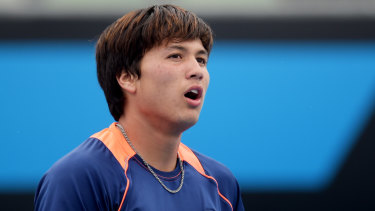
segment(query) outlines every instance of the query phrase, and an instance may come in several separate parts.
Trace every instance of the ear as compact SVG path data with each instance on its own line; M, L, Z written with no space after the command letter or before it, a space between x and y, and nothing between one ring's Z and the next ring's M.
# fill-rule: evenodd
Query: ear
M118 76L116 78L120 87L127 92L130 93L134 94L136 91L136 86L135 81L136 83L136 77L125 72L125 71L121 71L123 72Z

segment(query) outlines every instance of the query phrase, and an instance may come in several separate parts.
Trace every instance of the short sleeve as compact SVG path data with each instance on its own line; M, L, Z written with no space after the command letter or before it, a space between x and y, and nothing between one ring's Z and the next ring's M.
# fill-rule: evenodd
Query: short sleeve
M122 196L125 190L126 182L122 168L113 157L110 151L98 140L90 140L85 142L69 154L54 164L42 178L36 191L34 203L34 207L36 211L45 210L52 210L56 211L63 210L113 210L120 205Z

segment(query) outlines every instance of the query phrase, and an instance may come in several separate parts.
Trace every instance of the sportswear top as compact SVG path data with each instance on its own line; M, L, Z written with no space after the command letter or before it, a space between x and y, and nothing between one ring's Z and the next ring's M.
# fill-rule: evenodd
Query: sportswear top
M126 141L121 132L116 126L117 123L113 123L107 128L93 135L71 152L55 163L42 178L36 191L35 200L35 210L125 210L168 211L177 210L181 211L220 210L244 210L238 184L231 172L223 165L212 159L190 149L181 143L179 147L179 154L182 161L185 174L184 182L182 188L178 193L172 194L165 190L143 163L141 159L132 149ZM165 185L174 190L179 186L181 179L181 171L180 166L176 164L176 169L171 172L163 172L152 168Z

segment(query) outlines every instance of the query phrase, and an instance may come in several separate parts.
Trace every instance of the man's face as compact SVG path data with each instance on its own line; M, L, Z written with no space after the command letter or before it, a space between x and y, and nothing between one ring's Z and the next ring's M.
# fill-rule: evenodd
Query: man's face
M136 81L136 101L140 114L147 118L154 124L163 127L173 128L177 130L185 130L194 125L198 120L203 103L205 95L209 82L209 75L207 71L206 65L208 58L208 54L199 39L180 42L170 42L153 48L146 53L140 62L141 78Z

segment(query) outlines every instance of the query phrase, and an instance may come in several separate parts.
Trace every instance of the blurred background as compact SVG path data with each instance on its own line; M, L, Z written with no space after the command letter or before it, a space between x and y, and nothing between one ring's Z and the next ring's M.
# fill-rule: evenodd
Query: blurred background
M181 6L196 13L210 24L215 34L215 42L208 65L211 81L204 107L198 124L184 134L183 142L192 148L208 155L228 166L237 178L242 190L246 210L375 210L375 0L249 0L216 1L212 0L138 1L108 0L0 0L0 182L0 210L32 210L34 192L41 177L51 165L94 133L113 123L105 99L96 79L95 42L104 28L128 11L157 4L170 3Z

